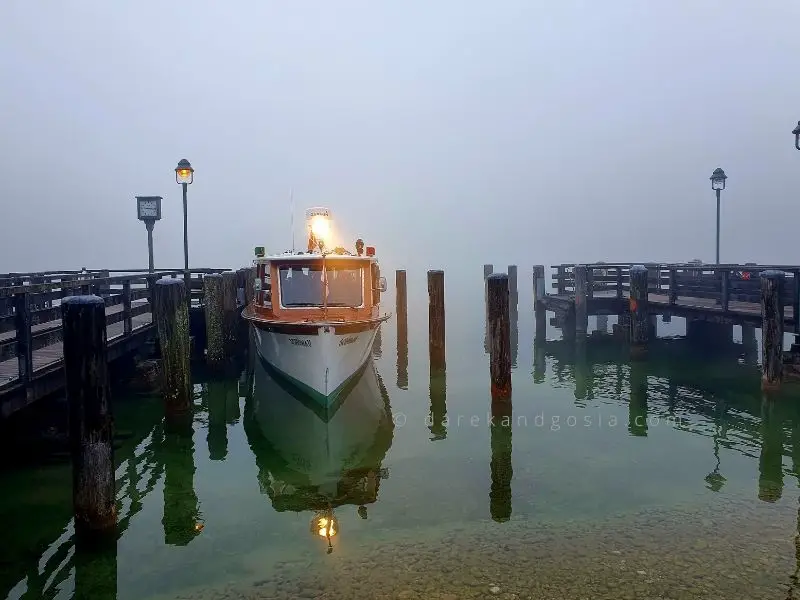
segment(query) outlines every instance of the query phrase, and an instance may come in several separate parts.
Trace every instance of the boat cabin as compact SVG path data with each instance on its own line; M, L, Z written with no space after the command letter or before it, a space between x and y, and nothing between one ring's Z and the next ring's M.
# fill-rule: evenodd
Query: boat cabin
M381 275L375 255L359 256L347 253L335 254L301 253L269 256L256 259L255 295L252 308L255 315L267 320L284 321L346 321L378 318L381 292L386 291L386 281Z

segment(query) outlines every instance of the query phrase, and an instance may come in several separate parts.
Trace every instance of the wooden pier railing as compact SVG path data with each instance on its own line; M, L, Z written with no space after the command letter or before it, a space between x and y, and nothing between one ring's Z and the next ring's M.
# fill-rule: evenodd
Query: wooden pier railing
M107 344L109 361L131 351L153 337L152 292L155 281L163 277L183 277L183 269L154 271L140 270L119 271L106 270L0 274L0 417L6 416L41 397L56 390L62 385L61 300L72 295L95 294L103 298L106 306ZM203 301L203 276L212 273L220 273L229 269L191 269L191 298L193 306L201 306Z
M611 297L624 298L630 291L630 268L635 264L641 264L648 269L648 290L650 294L662 295L664 304L675 306L688 299L710 300L709 305L722 312L730 311L732 303L748 304L761 305L761 273L768 270L777 270L786 274L780 300L783 306L792 308L792 316L800 314L800 265L767 265L745 264L707 265L656 263L595 263L583 265L587 270L587 297ZM574 298L575 290L574 264L560 264L551 266L554 272L552 287L558 296ZM793 333L800 334L800 319L793 319Z

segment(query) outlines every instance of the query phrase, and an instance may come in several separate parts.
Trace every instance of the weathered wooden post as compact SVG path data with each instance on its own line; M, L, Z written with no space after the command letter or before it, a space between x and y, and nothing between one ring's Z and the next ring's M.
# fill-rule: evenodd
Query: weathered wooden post
M227 271L222 273L222 318L225 352L226 356L230 356L234 354L237 346L237 286L237 277L235 272Z
M33 349L31 322L30 295L24 292L22 293L16 293L13 298L13 305L15 313L15 318L16 342L18 362L18 375L20 383L28 387L33 373L33 357L32 353Z
M635 265L630 268L630 296L629 300L630 318L630 332L631 354L633 358L643 356L646 352L649 325L648 314L648 269L642 265Z
M489 351L489 335L488 312L487 280L488 276L492 274L493 270L493 264L484 264L483 267L484 295L484 350L487 354Z
M113 419L110 399L106 350L106 321L104 300L96 296L73 296L62 301L62 331L66 393L69 409L70 445L73 469L73 505L76 532L80 535L110 532L116 525L115 482L113 448Z
M245 272L245 306L250 305L253 301L255 297L255 289L256 267L251 267L244 270Z
M491 395L493 401L501 401L511 399L511 366L512 362L510 350L509 299L508 276L505 274L493 274L487 278L488 298L488 313L490 337L490 365Z
M535 340L542 341L546 338L546 312L544 303L545 291L545 270L544 265L533 265L533 291L535 319Z
M126 280L123 284L123 289L122 293L123 301L123 332L125 336L132 332L132 305L131 284L130 280Z
M155 287L155 306L158 336L162 359L163 391L167 415L179 415L189 411L192 403L190 372L190 344L188 310L186 302L185 284L183 279L164 279L157 280Z
M513 308L516 306L518 295L518 289L517 274L518 270L516 265L508 265L508 277L509 301L509 306Z
M784 273L776 270L769 270L761 272L761 303L762 325L762 390L777 390L781 384L783 372L783 331L784 309L782 301L784 282Z
M407 389L408 385L408 333L407 310L407 291L406 270L396 270L396 319L397 335L396 339L397 365L397 386L401 389Z
M584 265L576 265L573 270L574 274L574 286L575 296L574 300L575 312L575 330L576 336L580 339L585 338L588 327L588 290L587 286L588 282L587 267Z
M213 368L220 368L225 362L225 343L223 319L223 301L222 297L223 283L223 278L221 274L208 274L203 278L204 286L204 306L206 330L206 363Z
M563 265L559 265L557 268L556 282L557 288L557 295L561 296L565 294L566 290L566 278L567 276L565 267Z
M511 482L513 477L512 456L512 418L510 406L506 404L493 404L491 413L490 436L491 453L490 468L491 480L489 496L490 516L495 522L507 522L510 518L512 511L512 501Z
M445 350L445 321L444 272L440 270L429 270L427 275L428 279L429 309L429 353L431 370L445 369L446 365Z

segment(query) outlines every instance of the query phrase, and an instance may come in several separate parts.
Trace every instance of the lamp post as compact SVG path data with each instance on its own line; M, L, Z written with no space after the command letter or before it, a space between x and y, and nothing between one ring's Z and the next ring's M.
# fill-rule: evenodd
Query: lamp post
M187 306L191 308L191 298L190 277L188 257L188 229L187 206L187 186L193 182L193 174L194 170L187 159L181 159L175 169L176 177L176 182L182 185L183 199L183 214L184 236L184 275L185 289L187 297Z
M716 218L716 264L719 264L720 260L719 250L720 234L720 193L725 187L727 176L721 168L716 168L713 172L711 178L712 189L716 192L717 209Z
M148 244L149 272L153 274L154 268L153 243L153 228L156 221L161 219L161 203L162 197L158 196L136 196L137 204L137 218L145 223L148 234Z

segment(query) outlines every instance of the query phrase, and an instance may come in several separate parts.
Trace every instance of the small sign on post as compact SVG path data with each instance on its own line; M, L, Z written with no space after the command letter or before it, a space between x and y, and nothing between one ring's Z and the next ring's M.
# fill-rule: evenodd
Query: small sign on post
M136 196L137 204L137 218L145 223L148 234L148 244L149 272L154 272L153 241L152 233L155 222L161 219L161 203L162 197L158 196Z

